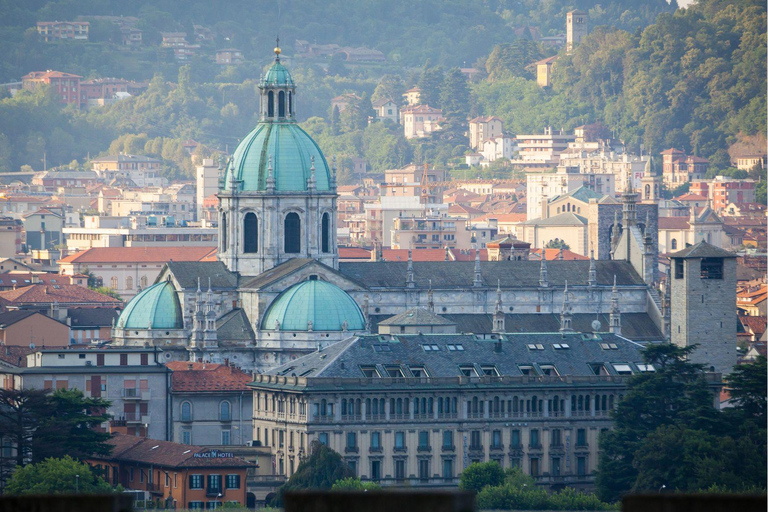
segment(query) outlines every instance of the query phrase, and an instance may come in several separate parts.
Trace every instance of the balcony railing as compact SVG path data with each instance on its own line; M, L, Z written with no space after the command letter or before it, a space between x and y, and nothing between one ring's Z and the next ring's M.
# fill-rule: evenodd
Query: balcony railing
M130 388L122 389L122 398L125 400L136 400L147 401L151 399L151 393L149 389Z
M150 421L150 413L124 413L124 418L127 424L132 424L139 423L144 424L148 424Z

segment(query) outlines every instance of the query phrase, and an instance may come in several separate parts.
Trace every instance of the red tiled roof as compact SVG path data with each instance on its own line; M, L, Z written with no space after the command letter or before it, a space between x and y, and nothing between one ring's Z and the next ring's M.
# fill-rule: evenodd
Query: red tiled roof
M563 250L563 260L573 261L574 260L588 260L589 258L585 256L579 254L567 249ZM560 254L560 249L548 248L544 249L545 253L545 257L547 261L559 260ZM539 255L541 254L542 249L531 249L531 253Z
M0 359L14 366L21 367L27 367L27 355L39 349L27 347L29 346L21 346L8 345L0 347Z
M41 283L53 285L68 284L72 284L73 279L78 278L84 278L88 277L79 273L75 276L46 273L37 273L27 272L11 271L0 274L0 286L5 287L15 286L19 287L31 285L34 277Z
M697 194L691 193L687 193L685 194L673 199L680 201L704 201L708 200L708 198L704 196Z
M685 230L690 228L689 219L688 217L658 217L658 229L674 229Z
M160 246L158 247L95 247L63 258L58 262L69 263L166 263L170 261L202 261L216 251L216 247L198 247Z
M252 376L237 368L221 364L184 362L180 361L167 363L167 367L172 370L172 389L176 392L210 392L233 391L248 391L247 384L253 381Z
M500 223L523 222L527 220L527 213L488 213L480 217L477 217L471 221L472 223L481 222L486 222L492 219L496 219Z
M217 457L194 457L198 453L209 452L210 450L201 446L194 446L115 433L107 442L114 447L110 456L94 456L93 459L126 461L168 467L259 467L238 457L221 458Z
M767 318L764 316L739 316L741 323L759 338L766 330Z
M476 214L478 215L486 213L474 207L458 204L451 204L448 209L448 213L459 213Z
M681 151L674 148L671 148L661 152L660 154L664 155L667 154L674 154L679 153L683 154L685 153Z
M371 256L371 251L363 248L355 247L339 247L339 259L369 259Z
M470 249L471 250L463 251L453 250L452 253L455 257L455 261L475 261L475 256L476 250ZM488 251L485 249L480 249L480 261L488 261Z
M66 284L55 285L41 284L36 284L14 290L0 291L0 303L8 304L55 303L62 305L70 303L117 306L123 303L119 300L78 285Z

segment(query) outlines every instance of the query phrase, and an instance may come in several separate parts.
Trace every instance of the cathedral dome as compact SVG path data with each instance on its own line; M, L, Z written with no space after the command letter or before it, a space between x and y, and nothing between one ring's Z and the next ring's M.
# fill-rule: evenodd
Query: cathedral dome
M240 143L235 151L227 170L223 185L225 190L231 190L232 174L239 183L238 191L266 191L271 156L272 175L275 181L275 191L307 191L307 181L312 174L313 157L315 169L315 189L319 191L331 191L331 177L329 167L319 147L311 137L292 120L282 122L261 121Z
M133 298L119 317L116 326L123 329L183 329L183 322L182 309L174 287L169 281L162 281L151 286L142 291Z
M262 85L294 86L293 78L288 69L277 60L270 68L263 80Z
M365 321L358 305L347 293L337 286L329 282L317 280L308 280L294 285L282 292L269 307L266 312L262 324L262 330L274 330L278 321L280 330L291 331L307 331L310 320L314 331L342 331L345 322L348 330L365 330Z

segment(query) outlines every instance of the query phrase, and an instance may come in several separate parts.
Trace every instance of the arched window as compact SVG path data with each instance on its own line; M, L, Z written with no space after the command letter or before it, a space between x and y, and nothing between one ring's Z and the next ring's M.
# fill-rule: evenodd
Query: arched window
M126 277L126 284L125 286L127 290L132 290L133 288L133 279L131 276L127 276L129 277Z
M293 114L292 95L292 94L289 90L288 95L288 112L289 116L292 116Z
M181 421L192 421L192 418L191 403L186 401L181 404L181 411L180 409L181 417Z
M227 249L227 216L225 212L222 212L221 215L220 229L221 233L221 242L222 252L225 252Z
M258 219L255 213L249 211L245 216L243 224L244 252L247 253L258 253Z
M278 117L283 118L285 117L285 92L283 91L279 91L278 96Z
M284 253L301 253L301 221L297 213L291 212L285 217L284 226Z
M321 249L324 254L330 252L330 217L328 213L324 213L322 217L321 236Z
M651 193L651 187L648 183L645 187L645 197L648 198L650 197Z
M140 284L142 288L146 288L148 284L148 279L146 275L145 275L140 278Z
M114 275L111 279L110 283L111 288L115 290L118 288L118 278L115 276Z
M231 421L231 406L230 402L226 401L222 401L220 404L220 408L219 413L220 421Z
M677 241L676 239L672 239L671 242L671 248L672 250L676 250L677 248Z
M274 95L272 91L269 91L267 96L268 100L268 112L267 114L269 118L274 117Z

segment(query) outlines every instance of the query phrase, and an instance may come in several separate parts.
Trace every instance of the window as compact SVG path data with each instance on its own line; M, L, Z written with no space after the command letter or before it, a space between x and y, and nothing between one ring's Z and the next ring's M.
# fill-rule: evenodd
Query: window
M222 430L221 433L221 444L224 445L230 445L231 443L231 431L229 430Z
M321 444L328 445L328 434L326 433L320 433L318 436L318 440Z
M650 364L636 363L636 365L641 372L651 372L655 371L654 365Z
M395 432L395 449L404 449L406 448L405 443L405 433L401 431L397 432Z
M672 239L671 242L671 248L672 250L676 250L678 248L678 244L676 239Z
M429 374L425 366L410 366L410 370L412 375L417 378L429 377Z
M537 373L534 367L530 365L519 365L518 367L522 375L533 375L533 376L537 375Z
M453 477L453 459L443 459L443 478L448 479L452 479Z
M420 431L419 434L419 441L418 448L424 450L424 449L428 449L430 448L429 437L429 432L427 431Z
M401 481L405 479L405 460L395 460L395 476L396 480Z
M402 369L398 366L386 366L385 369L386 370L389 377L394 378L403 378L404 376Z
M723 279L723 258L703 258L701 262L701 279Z
M149 361L148 354L144 353L145 354L140 354L140 364L144 366L148 365ZM101 365L102 367L104 363L103 360L103 354L102 357Z
M429 471L430 461L427 459L419 459L419 479L425 481L429 479Z
M438 345L434 344L425 344L421 346L425 352L434 351L438 351L440 350Z
M347 449L352 450L356 450L357 448L357 437L356 433L352 432L348 432L350 433L347 433Z
M464 348L462 344L448 344L447 347L449 351L464 351Z
M255 213L249 211L245 216L243 223L244 253L258 253L258 219Z
M279 91L278 96L278 117L284 118L285 116L285 92L283 91Z
M559 374L555 366L553 365L539 365L540 368L543 375L552 376L559 376Z
M551 474L554 476L559 476L561 473L561 461L560 457L552 457L551 462Z
M533 476L539 476L540 472L539 463L539 459L534 457L530 459L530 475Z
M189 476L189 485L190 489L203 489L203 475L199 474L194 474Z
M608 373L605 367L602 363L593 363L589 364L590 369L594 375L608 375Z
M370 448L373 450L377 450L381 449L381 433L379 432L371 432L370 437Z
M126 283L125 288L128 290L132 290L133 288L133 279L131 276L127 276L129 277L126 277Z
M365 377L370 378L378 378L381 376L375 366L361 366L360 368Z
M240 489L240 479L241 479L240 475L234 474L228 474L226 477L226 489Z
M475 365L460 365L459 367L460 371L464 376L471 377L478 376L477 372L474 366Z
M521 447L521 431L518 429L513 429L511 432L511 439L510 444L511 444L510 448L513 449L520 449Z
M381 476L381 461L377 460L371 460L370 465L371 469L370 472L370 476L371 480L376 481L380 480Z
M227 249L227 214L224 212L221 213L220 229L220 233L222 251L225 252Z
M586 457L582 456L578 457L577 458L577 475L582 476L586 475L587 467L586 461Z
M577 436L576 445L579 446L585 446L587 445L586 440L586 429L582 428L578 429L577 430Z
M480 430L474 430L469 434L471 434L470 441L470 450L482 450L482 440L481 436L482 434Z
M274 117L274 93L271 91L269 91L267 96L268 100L268 108L267 113L268 117Z
M561 434L561 430L559 429L552 429L550 433L551 433L551 446L556 447L560 446L562 445Z
M216 474L208 475L208 480L207 485L209 493L211 491L221 492L222 486L222 482L221 475Z
M627 364L615 364L614 362L613 367L617 374L622 375L632 375L633 371L632 373L631 367Z
M184 444L188 445L192 444L191 431L187 430L183 430L185 431L182 431L182 444Z
M123 366L127 366L128 364L128 354L120 354L120 365Z
M324 213L322 217L321 234L321 250L324 254L330 252L330 217L328 213Z
M301 221L299 216L296 212L291 212L286 215L284 223L284 253L301 253Z
M499 376L499 373L497 369L494 365L482 365L481 367L482 371L485 376Z
M530 445L532 448L536 448L540 447L539 430L537 429L531 429L530 434Z
M188 508L191 510L203 510L204 508L204 502L202 501L190 501L188 504Z
M445 430L447 431L443 431L442 441L442 445L444 449L453 449L454 445L453 435L453 431L449 430Z
M181 404L181 421L192 421L191 403L186 401Z
M494 430L492 433L492 448L494 448L498 449L502 447L502 440L501 431L499 430Z
M220 421L227 422L232 421L231 414L231 406L230 402L226 401L221 401L220 406L219 415Z
M684 260L680 259L676 259L674 260L675 270L675 279L680 279L684 278Z

